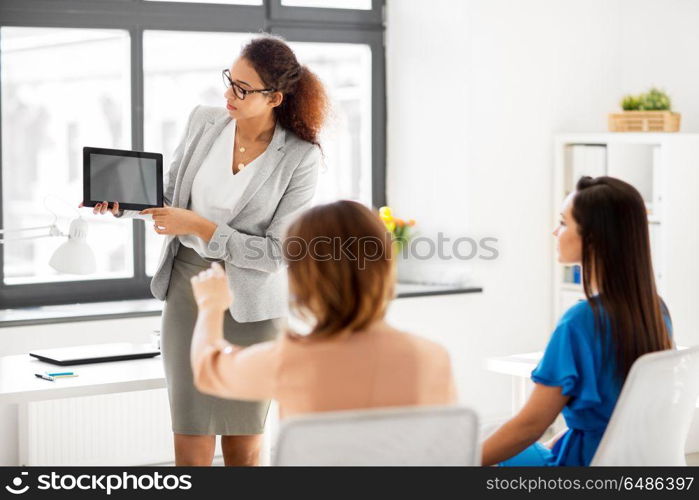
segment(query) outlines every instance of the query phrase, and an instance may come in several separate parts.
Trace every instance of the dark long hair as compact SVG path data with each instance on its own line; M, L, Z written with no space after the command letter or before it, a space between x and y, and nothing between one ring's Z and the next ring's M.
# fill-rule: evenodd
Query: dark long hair
M266 87L271 88L283 94L283 102L274 109L277 120L285 128L290 130L300 138L317 145L319 144L318 135L326 119L329 105L325 88L317 76L304 65L299 64L293 51L281 38L269 35L265 35L254 39L243 47L241 54L253 67L259 75Z
M577 184L577 191L573 199L572 215L577 223L582 242L582 280L585 294L593 310L597 327L602 334L610 335L615 349L618 376L623 382L635 360L644 354L671 348L672 344L663 317L667 309L657 292L652 265L649 233L646 208L640 193L630 184L615 178L603 176L595 178L582 177ZM594 299L592 287L593 275L599 292L599 302ZM607 331L607 321L612 331Z

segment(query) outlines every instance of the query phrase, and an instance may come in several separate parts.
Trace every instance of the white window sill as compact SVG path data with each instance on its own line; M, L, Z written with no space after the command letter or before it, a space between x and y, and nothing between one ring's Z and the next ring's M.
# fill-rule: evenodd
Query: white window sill
M0 327L10 327L83 321L89 321L151 316L159 316L162 311L163 302L156 299L137 299L133 300L70 304L9 309L0 310ZM408 298L471 293L482 293L482 288L475 286L431 285L407 283L399 283L397 287L398 298Z

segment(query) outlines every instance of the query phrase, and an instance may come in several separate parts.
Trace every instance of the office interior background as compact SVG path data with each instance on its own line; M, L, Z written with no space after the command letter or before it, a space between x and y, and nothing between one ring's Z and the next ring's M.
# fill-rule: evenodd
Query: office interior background
M478 411L483 425L496 424L512 415L513 378L489 369L488 359L540 350L544 347L566 300L555 261L553 231L560 204L561 147L591 133L604 144L608 113L618 111L621 97L657 86L671 95L673 110L681 112L681 134L699 133L699 60L693 55L699 44L699 2L688 0L326 0L221 0L217 2L136 0L0 0L1 227L11 229L49 224L55 212L58 226L67 228L82 197L82 146L93 146L163 152L166 167L190 110L197 104L224 105L220 70L231 65L243 44L260 31L281 35L329 88L334 110L322 140L326 158L315 203L350 197L372 206L388 205L402 217L416 219L420 236L495 238L497 258L432 259L407 263L405 280L449 286L479 291L398 298L393 301L387 318L398 327L443 343L451 354L461 403ZM158 261L162 239L141 222L82 214L89 222L88 242L97 256L97 272L87 277L57 274L47 263L58 243L55 238L10 242L0 247L0 356L20 355L34 349L117 342L148 342L161 323L157 304L147 286ZM139 465L172 463L173 457L166 392L162 387L139 391L55 399L23 405L0 403L0 465L35 464ZM661 285L675 322L677 344L699 345L699 309L697 302L699 228L695 212L680 220L668 216L656 257L663 274ZM678 172L667 189L682 208L692 207L699 183L699 163ZM699 452L699 423L696 418L687 450Z

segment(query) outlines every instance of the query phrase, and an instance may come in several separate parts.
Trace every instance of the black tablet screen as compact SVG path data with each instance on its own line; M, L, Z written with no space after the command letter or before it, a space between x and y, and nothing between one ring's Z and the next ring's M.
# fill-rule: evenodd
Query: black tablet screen
M157 159L107 155L90 153L90 178L91 200L111 201L116 200L123 203L150 205L157 205Z

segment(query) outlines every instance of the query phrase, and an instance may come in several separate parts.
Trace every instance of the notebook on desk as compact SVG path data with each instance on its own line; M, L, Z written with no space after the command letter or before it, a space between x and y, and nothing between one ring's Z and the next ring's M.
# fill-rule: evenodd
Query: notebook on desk
M29 353L29 355L45 362L62 366L104 362L135 359L148 358L156 356L160 354L159 350L147 344L117 343L106 344L90 345L40 350L36 350Z

